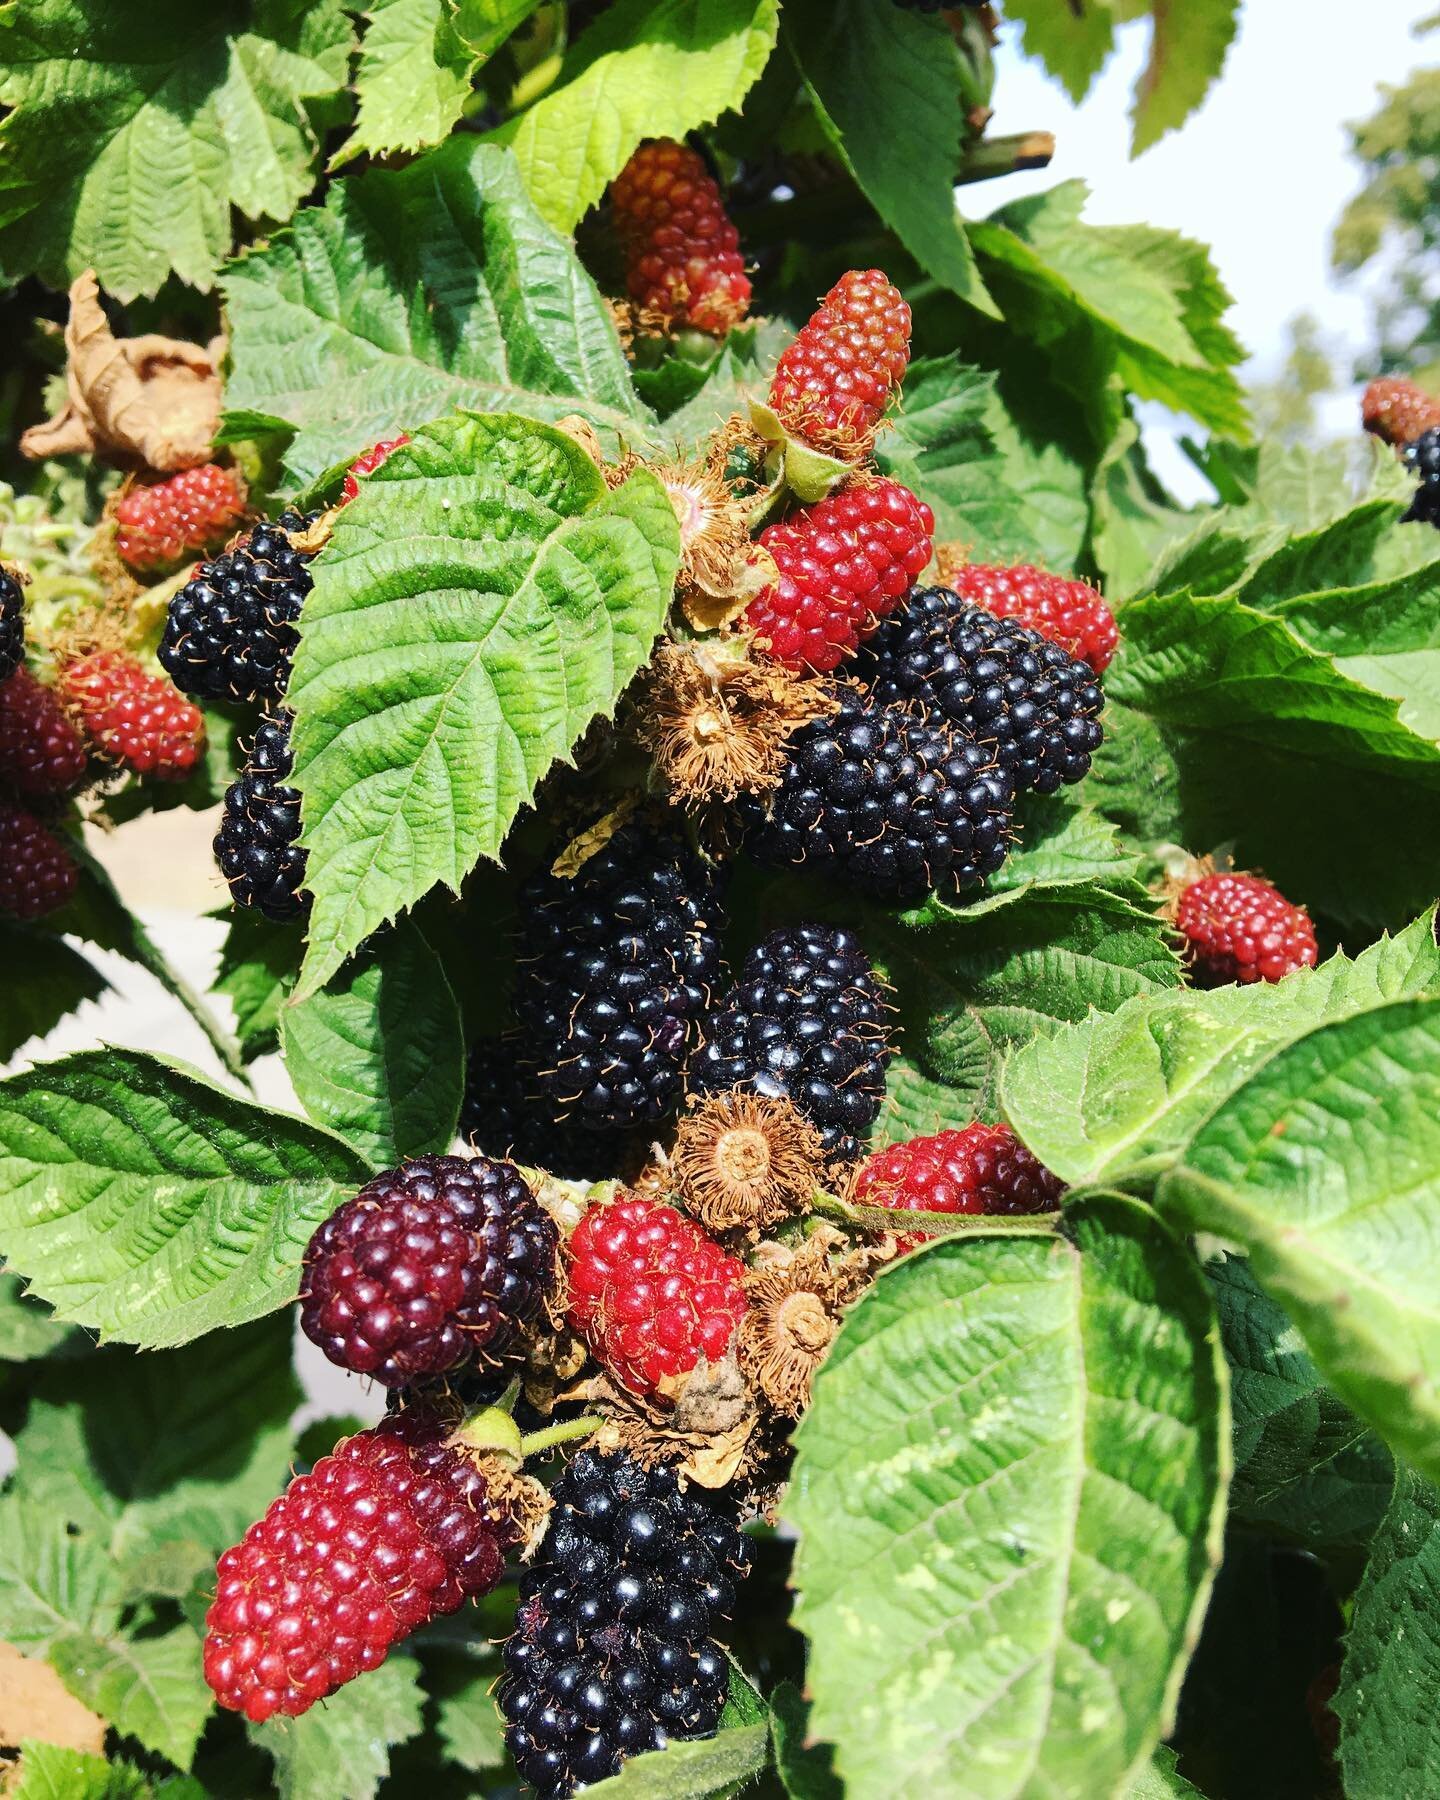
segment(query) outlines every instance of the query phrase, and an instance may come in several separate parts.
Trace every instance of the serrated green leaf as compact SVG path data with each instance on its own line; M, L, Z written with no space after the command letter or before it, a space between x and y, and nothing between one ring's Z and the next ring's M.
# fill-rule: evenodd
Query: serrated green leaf
M368 1166L340 1141L297 1119L247 1104L196 1075L140 1053L100 1049L37 1068L0 1083L0 1241L8 1262L63 1319L96 1327L106 1336L152 1348L178 1345L219 1326L241 1324L290 1301L298 1289L300 1259L312 1230L369 1175Z
M1008 1796L1115 1792L1150 1753L1166 1726L1217 1562L1228 1443L1224 1376L1209 1297L1196 1267L1149 1210L1115 1196L1095 1196L1070 1218L1073 1240L972 1238L925 1249L886 1272L850 1313L816 1380L813 1403L796 1434L797 1462L784 1513L802 1534L795 1562L796 1622L809 1638L813 1732L836 1745L836 1769L855 1800L907 1792Z
M1390 1800L1391 1796L1431 1793L1440 1779L1440 1731L1428 1674L1439 1655L1433 1598L1440 1578L1440 1495L1431 1483L1402 1468L1397 1475L1392 1501L1375 1539L1365 1574L1357 1593L1346 1638L1340 1685L1331 1704L1341 1723L1339 1758L1348 1800Z
M231 917L212 991L229 999L234 1010L236 1034L243 1063L277 1050L280 1010L303 955L304 925L298 921L278 925L248 908L236 907Z
M317 991L375 927L414 904L437 882L457 890L480 856L497 857L506 831L548 767L567 753L594 717L606 715L648 656L670 602L680 546L675 516L662 484L643 469L612 491L578 443L560 431L511 415L466 415L421 429L373 475L338 519L333 537L316 565L288 696L295 710L295 784L300 787L314 906L297 1000Z
M1200 1791L1178 1773L1176 1753L1167 1746L1161 1746L1127 1791L1125 1800L1205 1800Z
M607 307L569 245L546 226L527 197L514 158L494 146L454 137L400 171L373 171L334 185L324 207L307 209L265 246L228 264L222 283L231 333L226 430L238 438L291 429L285 465L296 484L311 481L376 441L458 406L507 407L550 420L580 409L604 430L644 442L647 429Z
M1102 455L1093 479L1091 493L1093 512L1090 549L1104 579L1105 591L1112 605L1132 592L1147 590L1146 576L1167 547L1194 527L1194 514L1179 508L1154 477L1141 449L1139 429L1133 419L1125 417Z
M5 1640L27 1655L45 1654L56 1640L74 1633L110 1631L120 1615L112 1568L102 1543L89 1535L70 1532L64 1519L11 1493L0 1499L0 1626Z
M1156 1188L1156 1204L1179 1224L1216 1233L1248 1250L1256 1277L1290 1314L1321 1372L1344 1400L1423 1474L1440 1469L1440 1315L1435 1300L1440 1278L1440 998L1398 1000L1319 1027L1277 1052L1211 1113Z
M419 1681L419 1665L411 1656L393 1655L377 1669L345 1687L297 1719L248 1725L250 1740L274 1757L277 1800L372 1800L389 1770L391 1749L415 1736L421 1728L424 1697Z
M809 1724L810 1707L793 1683L786 1681L778 1684L770 1696L773 1752L777 1776L786 1795L792 1800L844 1800L844 1788L833 1771L833 1752L829 1746L811 1743Z
M0 1264L0 1362L25 1362L53 1356L82 1353L90 1347L90 1341L84 1333L57 1321L41 1302L26 1293L19 1277L6 1271Z
M28 1041L44 1035L84 1002L97 999L110 989L109 981L77 950L53 934L6 919L0 921L0 960L7 971L3 1004L0 1008L0 1063L7 1061Z
M11 283L32 272L57 288L92 266L103 286L122 300L156 292L172 270L195 287L209 288L231 241L231 207L254 220L287 219L313 182L317 142L308 107L339 95L346 81L353 31L339 0L265 5L238 19L231 8L194 7L188 0L39 0L0 11L0 100L15 108L0 129L0 274Z
M763 1723L720 1729L709 1739L673 1741L666 1749L632 1757L623 1763L619 1772L586 1790L607 1800L729 1800L766 1767L768 1758L769 1725Z
M1062 83L1073 101L1082 100L1114 47L1114 16L1108 4L1100 3L1078 7L1052 4L1052 0L1008 0L1007 16L1023 26L1022 46L1025 53L1040 60L1052 76Z
M1133 113L1132 155L1137 155L1184 122L1204 98L1222 68L1237 27L1238 0L1151 0L1153 22L1150 55L1137 83Z
M465 1041L460 1011L438 958L414 923L402 920L344 967L324 989L282 1011L280 1029L284 1061L298 1097L312 1118L346 1139L377 1168L390 1168L406 1157L446 1151L454 1136L465 1083Z
M1280 983L1184 992L1134 1000L1111 1013L1064 1027L1012 1054L1001 1079L1000 1106L1027 1146L1069 1183L1115 1181L1150 1157L1179 1149L1203 1118L1278 1048L1326 1020L1338 1020L1386 1001L1440 991L1440 957L1431 910L1393 939L1383 938L1352 962L1339 953L1314 970L1295 972Z
M793 328L782 320L767 318L732 331L707 372L703 385L685 403L666 415L663 437L678 444L683 454L700 455L712 433L735 413L745 413L750 398L765 394L777 357L793 336Z
M200 1636L189 1624L182 1624L157 1636L100 1638L77 1635L63 1637L50 1647L49 1658L72 1693L127 1735L182 1768L188 1767L214 1700L203 1676Z
M144 1773L129 1763L109 1763L105 1758L25 1738L20 1744L21 1762L6 1784L7 1800L149 1800L154 1791ZM178 1790L174 1792L174 1800L182 1800Z
M787 0L783 20L784 42L799 69L834 151L850 170L867 199L926 272L982 313L998 316L960 220L953 189L960 161L964 111L959 102L961 52L943 21L896 6L875 6L868 0ZM888 105L877 107L876 94L887 95Z
M765 66L775 45L779 16L778 0L618 0L580 36L552 88L516 120L492 135L513 148L524 182L541 215L559 230L570 230L599 199L645 137L681 137L738 106Z
M475 1774L506 1765L504 1739L505 1724L496 1705L493 1692L499 1669L494 1659L477 1662L464 1657L446 1656L426 1665L426 1690L436 1712L436 1731L448 1760Z

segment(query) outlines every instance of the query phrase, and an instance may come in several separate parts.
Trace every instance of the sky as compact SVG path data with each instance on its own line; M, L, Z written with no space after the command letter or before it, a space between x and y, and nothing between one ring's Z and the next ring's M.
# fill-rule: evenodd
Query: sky
M1329 238L1334 221L1361 179L1349 155L1345 124L1375 110L1380 83L1400 84L1415 66L1440 61L1440 32L1417 39L1414 25L1436 12L1436 0L1242 0L1239 30L1222 73L1199 111L1135 161L1129 155L1131 91L1148 49L1148 21L1121 28L1119 48L1080 107L1015 45L1019 28L1003 25L991 132L1051 129L1058 141L1051 167L962 190L962 204L993 206L1079 175L1093 190L1086 217L1096 223L1146 222L1172 227L1211 246L1217 268L1235 302L1228 321L1252 355L1246 375L1269 375L1284 358L1286 322L1308 307L1345 365L1368 343L1367 312L1358 283L1339 283L1330 269ZM1335 432L1349 430L1358 416L1357 389L1348 387L1325 406L1321 424ZM1174 461L1160 446L1164 475L1175 477Z

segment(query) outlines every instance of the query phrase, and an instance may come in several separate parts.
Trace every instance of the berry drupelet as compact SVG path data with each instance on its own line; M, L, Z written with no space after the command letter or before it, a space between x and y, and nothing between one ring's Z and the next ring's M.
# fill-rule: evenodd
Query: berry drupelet
M0 684L6 682L22 664L25 648L25 606L22 583L7 569L0 564Z
M78 713L95 751L123 770L168 781L184 780L198 764L205 750L205 722L200 709L182 696L169 681L150 674L134 656L115 651L97 651L66 666L57 681L58 692Z
M919 704L927 715L987 747L1019 792L1032 789L1045 794L1083 778L1104 735L1099 722L1104 697L1092 669L1037 632L1010 620L1001 620L946 588L917 589L904 611L881 627L857 665L856 677L877 701L904 706Z
M1183 937L1193 978L1198 986L1279 981L1296 970L1316 965L1318 951L1314 929L1306 910L1289 902L1273 885L1256 876L1244 874L1213 874L1196 879L1181 890L1175 905L1175 924Z
M700 1044L686 1076L692 1095L746 1091L770 1098L785 1098L817 1128L827 1158L854 1160L884 1100L886 1068L891 1057L884 989L852 930L817 924L801 924L774 931L747 954L735 985L702 1022Z
M750 825L749 847L759 861L775 867L795 867L877 897L913 903L937 886L973 887L1002 865L1011 843L1014 775L998 763L995 751L936 721L846 687L837 690L837 710L798 729L788 742L780 787L764 799L741 799L741 813Z
M1049 573L1030 565L994 566L965 563L956 568L945 582L960 598L1000 618L1013 618L1087 664L1096 675L1102 673L1114 656L1119 641L1115 616L1098 591L1086 582Z
M743 1265L676 1209L631 1195L589 1208L566 1243L569 1322L589 1345L598 1362L621 1385L642 1396L656 1393L667 1379L690 1372L703 1357L712 1362L722 1357L744 1312Z
M850 1195L855 1201L887 1209L932 1211L941 1213L1006 1215L1031 1214L1056 1208L1064 1185L1028 1151L1007 1126L976 1123L889 1146L869 1157L857 1172ZM925 1240L925 1233L902 1234L902 1247L909 1248Z
M932 557L933 511L900 483L882 478L850 487L764 530L758 540L775 562L779 579L759 593L746 609L745 620L765 653L792 668L830 672L900 604Z
M258 1723L275 1715L297 1716L356 1676L381 1664L396 1641L495 1587L503 1574L505 1554L520 1536L507 1503L493 1491L485 1469L428 1410L413 1407L339 1443L310 1473L300 1475L217 1564L217 1596L206 1613L204 1676L222 1705Z
M816 448L854 462L868 452L891 397L901 384L910 358L911 309L882 272L874 269L847 272L823 299L820 306L779 359L769 393L770 407L788 431Z
M720 190L697 151L673 140L661 139L641 143L611 188L612 217L627 258L627 288L632 300L674 326L686 326L722 337L746 316L751 296L736 229L726 214Z
M682 1493L671 1469L646 1468L626 1454L582 1451L552 1488L554 1508L541 1562L522 1573L515 1631L502 1651L506 1672L496 1696L508 1726L505 1741L523 1779L545 1800L557 1800L615 1773L626 1759L677 1740L710 1736L718 1726L729 1686L727 1659L711 1634L733 1608L735 1584L748 1568L745 1541L722 1502L694 1486Z
M58 692L36 679L23 664L6 680L0 683L0 781L28 799L57 800L75 791L85 779L88 759L85 744Z
M115 505L116 548L121 559L132 569L140 571L160 570L221 543L245 515L245 493L234 471L211 462L128 490Z
M271 702L285 693L301 608L313 584L308 565L313 557L291 542L313 519L289 510L276 522L257 525L235 548L199 566L189 582L172 599L157 656L181 692L205 698Z
M1413 442L1424 432L1440 424L1440 400L1427 393L1411 380L1403 377L1385 376L1373 379L1366 388L1362 401L1362 418L1365 430L1390 445L1401 448Z
M509 1348L519 1328L534 1318L554 1281L557 1232L515 1165L490 1159L432 1156L412 1159L376 1177L318 1227L305 1251L301 1322L304 1332L333 1363L392 1387L448 1374L475 1360L494 1361Z
M1440 424L1424 430L1404 450L1404 462L1419 477L1419 486L1411 503L1403 517L1405 522L1422 522L1440 526Z
M0 914L23 920L43 918L63 907L74 894L78 878L77 866L62 838L20 807L0 796Z
M513 1033L505 1038L478 1038L470 1048L459 1129L462 1138L481 1153L543 1168L556 1176L594 1181L622 1176L644 1162L647 1146L643 1135L591 1129L558 1115L540 1092L538 1071L528 1064Z
M290 742L291 714L281 710L262 718L243 771L225 792L222 821L215 840L216 857L237 904L253 907L277 923L299 916L307 910L308 898L301 892L308 857L299 843L301 828L299 792L285 783L294 762Z
M669 828L641 818L624 825L569 878L543 871L522 889L515 1004L525 1059L537 1072L537 1089L555 1111L584 1127L623 1130L653 1124L665 1116L679 1096L685 1057L720 964L718 883L714 872Z

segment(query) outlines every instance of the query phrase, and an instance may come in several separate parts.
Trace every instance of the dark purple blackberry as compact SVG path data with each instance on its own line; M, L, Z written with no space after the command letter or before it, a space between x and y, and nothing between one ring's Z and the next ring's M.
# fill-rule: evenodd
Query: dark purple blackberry
M522 1777L546 1800L555 1800L615 1773L628 1758L682 1739L704 1738L715 1733L728 1693L728 1661L711 1633L734 1606L735 1583L747 1570L747 1544L722 1501L694 1486L683 1494L671 1469L647 1469L625 1454L582 1451L551 1489L555 1505L540 1562L521 1574L515 1631L502 1652L506 1670L496 1695L507 1724L506 1743Z
M803 726L789 738L781 787L763 800L742 798L741 809L751 826L747 843L757 859L772 866L796 866L881 898L915 902L936 885L974 886L1003 863L1011 842L1012 779L997 766L993 752L933 721L876 701L848 686L837 687L840 711Z
M1420 484L1401 522L1423 522L1440 526L1440 427L1432 427L1422 433L1403 449L1403 459L1417 476Z
M817 1127L828 1156L854 1160L884 1100L886 1067L894 1051L888 1035L885 993L853 930L817 924L803 924L774 931L747 955L735 986L701 1023L701 1041L686 1074L692 1096L741 1089L769 1097L785 1097Z
M622 1130L652 1125L664 1117L679 1097L685 1058L720 965L718 884L715 873L669 828L642 817L625 825L570 878L542 872L522 889L515 1006L526 1062L535 1070L536 1090L556 1114L584 1127Z
M504 1038L476 1039L468 1058L466 1089L460 1117L460 1134L476 1151L544 1169L557 1176L594 1181L633 1175L644 1162L648 1145L645 1135L591 1129L556 1115L553 1107L538 1092L538 1073L527 1063L514 1033Z
M278 521L258 524L233 549L203 563L171 602L157 657L178 688L187 694L216 699L273 701L285 694L301 608L314 583L308 567L313 554L294 548L290 534L302 531L317 517L287 510Z
M1019 792L1032 788L1045 794L1085 776L1104 735L1098 721L1104 698L1093 669L1038 632L1013 619L999 618L945 588L915 589L904 609L883 621L856 661L855 676L877 700L889 704L918 704L931 717L990 747Z
M6 681L19 667L24 658L25 636L24 594L21 584L11 572L0 565L0 682Z
M458 1370L478 1358L491 1363L510 1345L518 1327L534 1317L555 1277L557 1232L515 1165L486 1158L432 1156L412 1159L376 1177L318 1227L305 1252L301 1328L334 1364L394 1387Z
M292 715L282 710L262 718L244 769L226 791L222 821L214 843L216 857L237 904L253 907L277 923L302 915L308 909L308 897L301 892L308 857L298 841L301 829L299 793L284 782L294 764L289 740Z

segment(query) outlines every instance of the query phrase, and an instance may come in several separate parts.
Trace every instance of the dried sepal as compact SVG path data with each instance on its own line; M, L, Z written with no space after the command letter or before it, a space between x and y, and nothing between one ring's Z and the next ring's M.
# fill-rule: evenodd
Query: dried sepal
M894 1254L893 1245L850 1247L842 1233L821 1224L797 1246L768 1246L745 1277L748 1309L736 1333L735 1350L742 1369L777 1414L797 1419L809 1404L813 1379L838 1332L845 1307L868 1285L876 1268Z
M739 1090L707 1097L679 1123L669 1164L670 1175L687 1211L712 1230L762 1229L806 1208L827 1170L819 1132L787 1099L760 1097Z
M618 804L567 843L552 863L550 873L559 879L571 879L627 824L641 803L640 796L632 794L623 797Z
M956 577L970 562L972 545L952 540L934 545L933 556L936 584L943 587L953 587Z
M772 557L750 538L750 504L733 496L714 453L703 462L649 465L666 490L680 528L681 556L675 592L688 621L696 630L718 630L737 619L754 596L778 578Z
M662 1462L674 1466L679 1474L705 1488L721 1488L749 1478L770 1455L755 1394L732 1350L713 1364L702 1359L693 1369L668 1381L663 1406L628 1393L602 1377L588 1386L587 1403L599 1409L605 1418L594 1440L600 1448L625 1450L649 1467Z

